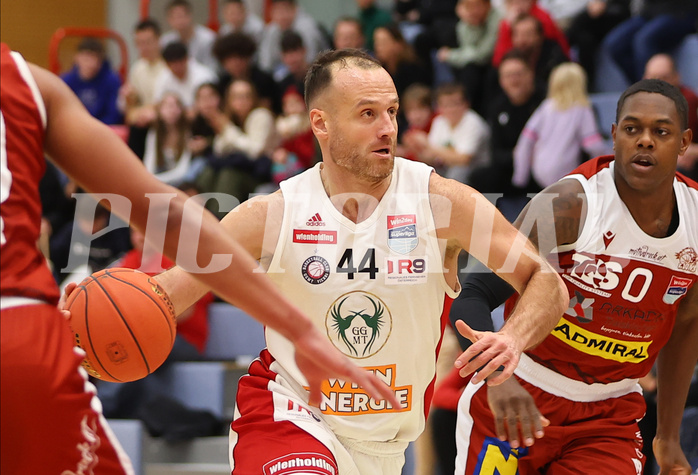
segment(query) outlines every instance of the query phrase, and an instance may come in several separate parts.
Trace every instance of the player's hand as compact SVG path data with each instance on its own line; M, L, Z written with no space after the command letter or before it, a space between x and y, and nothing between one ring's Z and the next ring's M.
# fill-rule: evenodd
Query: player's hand
M313 326L303 336L294 341L296 352L295 357L297 365L306 378L310 389L309 404L318 407L322 399L321 385L330 378L337 378L357 384L365 390L369 396L377 400L386 400L395 408L399 408L400 404L393 391L373 374L357 366L331 344L332 343Z
M659 475L690 475L692 471L691 467L682 450L678 440L674 441L663 440L655 437L653 441L653 451L658 465L660 469Z
M551 423L539 411L532 396L523 388L515 378L511 378L499 385L487 388L489 406L494 416L496 434L500 440L509 442L512 448L518 448L522 441L524 446L528 447L533 445L536 438L542 438L544 434L543 427L547 427Z
M72 282L67 284L62 295L60 297L58 305L58 309L66 320L70 321L71 317L71 312L65 309L67 300L70 295L74 291L77 286L77 283Z
M500 384L510 377L518 364L523 349L518 341L512 336L502 332L484 332L472 330L462 319L456 322L456 327L460 334L474 343L456 359L455 366L460 369L459 373L463 378L476 371L478 373L472 378L473 384L478 384L499 369L502 369L501 373L488 380L487 384L491 386Z

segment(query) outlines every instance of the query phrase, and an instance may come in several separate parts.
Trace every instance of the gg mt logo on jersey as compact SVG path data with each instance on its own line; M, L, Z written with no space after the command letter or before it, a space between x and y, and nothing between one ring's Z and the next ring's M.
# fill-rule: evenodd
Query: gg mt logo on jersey
M353 291L339 297L329 308L326 318L326 326L328 335L335 346L348 356L356 358L366 358L375 354L381 349L386 342L392 329L392 318L389 310L379 297L364 291Z

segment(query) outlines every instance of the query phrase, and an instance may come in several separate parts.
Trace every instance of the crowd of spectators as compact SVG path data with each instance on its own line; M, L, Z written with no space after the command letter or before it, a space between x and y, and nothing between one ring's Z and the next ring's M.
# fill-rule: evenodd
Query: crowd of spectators
M248 9L245 0L224 0L221 6L221 26L217 32L195 22L191 0L170 0L165 9L166 26L146 18L133 27L133 37L138 53L123 84L111 68L101 43L89 37L79 44L73 69L63 75L93 115L108 124L126 124L129 144L150 170L168 183L193 187L200 192L226 192L243 201L251 192L274 190L280 180L313 165L316 157L308 126L288 128L303 113L284 111L284 101L297 109L302 103L304 74L317 52L327 48L364 48L373 54L393 77L404 106L399 113L399 150L410 158L425 161L483 192L507 194L523 193L545 185L534 180L544 174L548 183L590 155L605 152L595 118L587 98L573 108L555 99L548 87L554 70L562 66L565 71L575 70L584 97L593 91L598 56L605 53L631 81L648 74L680 84L692 107L692 127L696 128L695 93L681 83L670 55L684 37L696 31L698 8L695 1L667 0L455 0L436 2L421 0L395 0L391 9L373 0L356 0L356 15L338 18L330 31L294 0L271 0L267 23ZM553 122L571 139L548 148L542 135ZM684 172L696 174L695 146L680 163ZM583 117L585 136L577 137L578 121L557 120L578 110ZM407 112L421 110L425 119L410 120Z
M303 99L305 72L319 51L329 48L364 48L374 55L393 77L401 102L397 151L400 156L429 163L449 177L467 183L482 192L502 195L499 205L507 217L514 217L525 201L517 198L555 181L589 157L611 152L590 103L599 55L609 56L630 82L645 77L657 77L679 86L689 102L694 144L679 162L680 170L696 179L698 175L698 99L695 91L682 84L671 54L686 36L696 32L698 1L684 0L395 0L391 10L371 0L356 0L357 15L339 17L330 31L294 0L270 0L268 23L248 10L244 0L224 0L221 6L221 28L216 32L195 22L191 0L171 0L165 8L166 26L148 18L137 22L132 33L138 54L123 83L111 67L100 41L86 37L77 48L73 68L62 76L94 116L109 124L128 127L128 144L157 178L193 193L222 192L244 201L251 193L275 191L280 181L313 166L318 156ZM77 188L53 167L44 179L45 227L57 280L65 279L64 265L69 252L73 215L56 209L71 209L70 194ZM93 243L92 253L104 252L103 259L91 255L92 272L131 248L128 233L105 240L110 253ZM94 226L106 226L110 213L101 208ZM223 215L213 201L209 209ZM95 234L96 229L83 229L85 235Z

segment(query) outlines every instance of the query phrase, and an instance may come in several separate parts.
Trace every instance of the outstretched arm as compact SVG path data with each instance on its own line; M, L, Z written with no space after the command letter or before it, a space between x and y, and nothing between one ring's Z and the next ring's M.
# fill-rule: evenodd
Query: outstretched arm
M691 467L681 449L679 441L679 433L686 400L693 372L698 359L698 287L694 286L681 302L672 334L668 342L660 351L657 362L658 381L657 385L658 413L658 422L656 435L653 442L653 449L660 468L660 474L691 474Z
M457 321L464 319L467 315L468 326L477 331L495 331L491 313L512 295L516 292L508 283L500 278L479 262L473 267L462 283L462 291L452 304L449 316L452 326L456 328ZM473 343L456 331L462 351L467 350Z
M523 350L539 343L552 329L567 306L567 292L560 278L525 235L517 231L483 196L466 186L433 174L430 186L432 205L436 217L439 237L447 239L447 256L457 256L457 251L464 249L495 272L515 289L521 296L519 303L503 328L498 333L484 332L468 332L467 325L460 327L469 333L463 335L475 342L456 362L456 366L461 368L461 375L465 376L481 368L473 380L477 384L503 365L503 372L489 381L489 384L499 384L512 374ZM451 263L446 265L455 266L455 259L451 258ZM441 221L444 216L448 217L447 222Z
M167 215L167 229L163 253L180 264L183 250L189 250L194 254L189 262L204 268L214 259L230 263L222 269L212 272L199 271L190 265L187 270L197 272L196 277L223 298L247 310L264 324L277 327L292 340L302 335L304 323L310 324L309 320L303 316L282 297L263 273L256 273L257 262L237 242L221 230L218 222L212 215L190 201L186 205L192 207L192 212L185 213L186 195L162 183L144 168L141 162L109 128L90 116L76 97L59 78L40 68L32 66L32 72L38 84L46 105L48 123L45 140L45 151L63 170L85 189L92 192L116 194L127 198L131 206L130 215L120 216L145 233L149 216L158 213ZM192 229L201 229L198 242L186 242L186 248L179 250L180 237ZM146 194L169 195L173 198L159 209ZM289 322L289 316L299 317L300 328Z
M582 185L574 180L563 180L552 185L534 197L516 220L514 226L522 233L528 237L538 257L542 260L557 246L575 242L582 225L586 206ZM494 269L498 276L508 282L520 295L517 304L500 332L526 342L525 348L530 348L544 339L559 320L568 303L568 295L563 283L553 268L544 261L534 271L528 283L522 287L520 280L517 285L516 276L488 263L488 267ZM469 363L467 359L473 357L478 346L475 345L457 360L464 365L466 372L473 371L485 363L482 355ZM531 249L527 247L519 254L510 252L507 257L520 255L519 260L528 256ZM506 372L489 380L489 384L497 384L507 377ZM474 332L470 337L480 339L488 334ZM490 362L488 370L497 368ZM507 293L501 293L503 298ZM509 252L505 246L504 251Z
M295 344L297 356L303 363L298 365L305 373L311 385L311 404L320 402L320 379L334 376L353 381L365 387L372 396L398 404L390 389L353 364L333 347L313 325L311 321L286 299L263 273L255 272L258 264L243 247L222 230L217 220L199 206L187 201L187 195L162 183L145 169L140 161L121 140L108 127L91 117L79 100L57 76L34 65L29 65L46 105L47 123L44 146L47 153L62 169L88 191L114 194L127 198L131 207L131 214L120 216L145 233L148 219L154 216L167 216L164 254L181 264L182 256L178 254L180 238L192 230L199 230L198 240L187 241L182 250L191 250L188 269L196 272L195 277L227 301L238 306L264 324L274 328ZM210 272L195 269L195 265L204 268L215 259L226 264ZM150 196L170 196L162 205L151 206ZM185 213L185 204L194 208Z
M541 256L545 256L557 245L572 243L576 241L583 219L585 203L582 186L574 180L565 180L551 186L533 199L515 222L516 227L530 237L530 241L538 250ZM550 423L540 412L530 394L512 377L499 385L488 388L488 402L494 417L494 428L499 439L509 441L512 447L532 446L536 438L544 437L544 427ZM452 310L465 307L459 301L467 302L468 320L480 321L491 316L489 312L503 303L515 290L497 275L478 265L474 274L470 274L466 280L462 293L452 307L451 320L459 331L474 340L488 333L472 331ZM526 306L520 301L510 316L505 326L511 325L513 319L522 318L521 310ZM465 353L462 357L465 363L471 356ZM557 322L562 310L551 321ZM565 305L567 295L565 290ZM497 377L495 372L492 379Z

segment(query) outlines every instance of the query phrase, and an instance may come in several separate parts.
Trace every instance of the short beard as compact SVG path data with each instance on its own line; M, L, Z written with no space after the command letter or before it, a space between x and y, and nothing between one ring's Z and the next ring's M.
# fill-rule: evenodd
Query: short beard
M377 162L363 157L358 151L356 147L351 147L344 141L342 136L329 141L330 157L334 164L341 168L349 171L355 176L363 181L371 183L379 183L391 175L394 165L394 145L389 146L393 156L386 162Z

